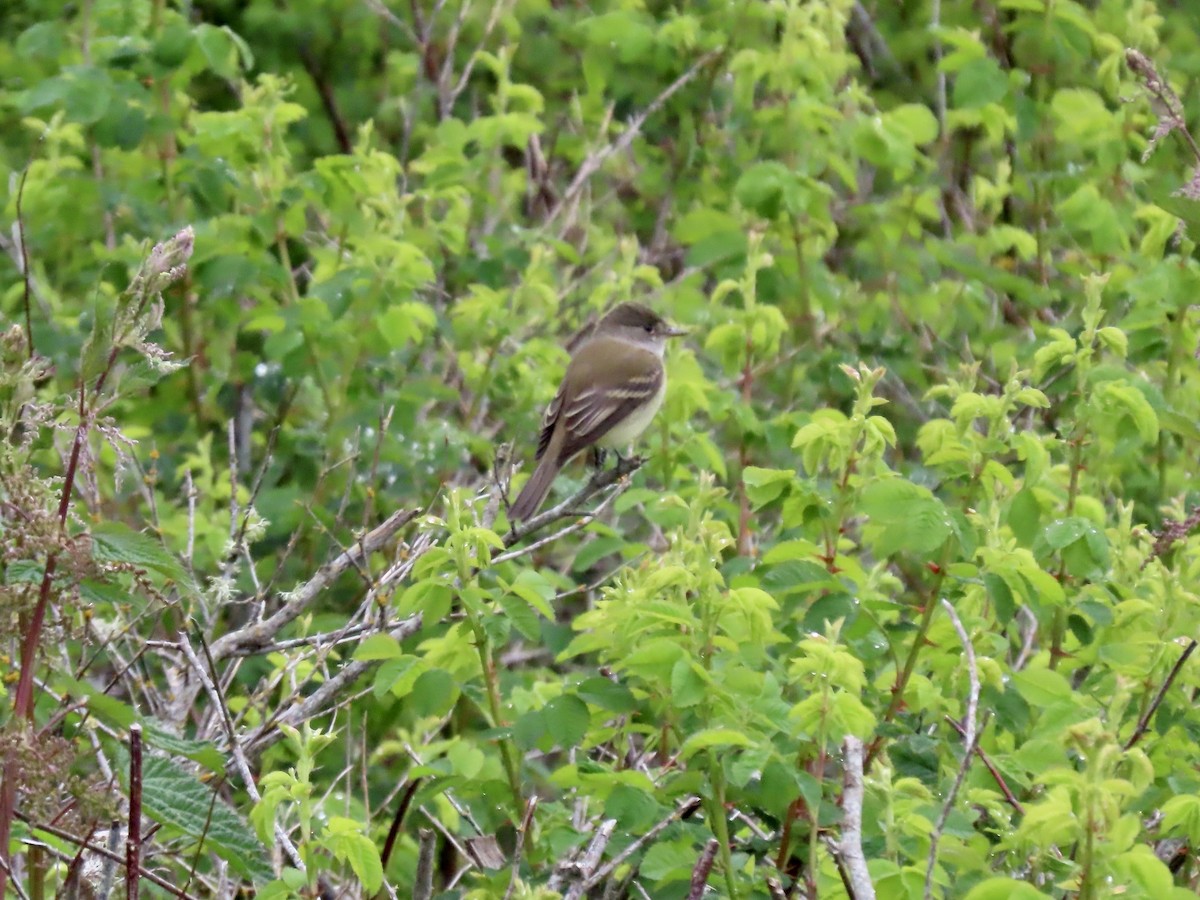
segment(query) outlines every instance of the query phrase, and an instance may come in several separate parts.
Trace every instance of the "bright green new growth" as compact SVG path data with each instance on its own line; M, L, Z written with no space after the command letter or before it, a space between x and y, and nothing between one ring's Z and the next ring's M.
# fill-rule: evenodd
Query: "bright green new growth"
M1200 150L1188 127L1200 63L1189 5L1132 1L624 3L144 0L16 1L0 20L0 658L0 892L33 897L142 890L147 896L552 897L1181 897L1200 887L1200 720L1195 710L1200 565L1197 205ZM540 514L514 528L505 511L515 467L531 468L539 419L561 378L574 332L621 300L638 300L691 333L668 352L669 392L634 461L597 473L568 466ZM141 806L140 872L125 881L130 803ZM128 750L135 722L146 745L139 767Z

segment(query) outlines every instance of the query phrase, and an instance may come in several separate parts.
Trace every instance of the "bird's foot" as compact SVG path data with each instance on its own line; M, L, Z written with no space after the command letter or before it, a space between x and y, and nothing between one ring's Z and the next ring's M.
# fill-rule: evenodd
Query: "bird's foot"
M593 445L590 449L589 460L592 467L597 470L602 470L607 456L607 451L597 445Z

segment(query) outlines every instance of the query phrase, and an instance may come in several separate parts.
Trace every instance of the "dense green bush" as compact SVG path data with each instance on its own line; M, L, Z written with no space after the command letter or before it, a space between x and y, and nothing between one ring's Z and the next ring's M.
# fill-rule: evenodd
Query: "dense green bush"
M100 896L124 879L125 843L142 856L141 889L156 896L281 896L658 897L881 897L1190 896L1200 882L1199 675L1190 659L1200 620L1195 458L1200 453L1196 233L1200 152L1185 122L1200 63L1191 4L1129 0L615 2L268 0L13 0L0 15L0 316L0 611L4 653L0 878L16 896ZM579 462L560 477L546 515L512 532L504 503L530 470L541 409L554 393L576 329L625 298L644 302L692 331L669 355L670 391L637 461L593 476Z

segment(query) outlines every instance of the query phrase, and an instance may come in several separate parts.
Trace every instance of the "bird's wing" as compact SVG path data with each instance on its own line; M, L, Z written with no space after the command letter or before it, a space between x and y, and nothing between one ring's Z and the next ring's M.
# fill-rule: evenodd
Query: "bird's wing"
M538 442L535 459L540 460L549 445L553 431L561 410L565 387L567 382L565 378L555 396L545 410Z
M630 348L622 342L614 342L610 347L605 339L594 339L572 360L559 393L555 418L562 417L566 432L559 458L564 461L593 444L640 406L653 398L663 387L665 375L661 360L651 351ZM567 390L568 383L583 386L576 390ZM561 398L569 394L570 399L565 405ZM611 364L614 358L621 360L618 365ZM548 432L542 438L548 443Z

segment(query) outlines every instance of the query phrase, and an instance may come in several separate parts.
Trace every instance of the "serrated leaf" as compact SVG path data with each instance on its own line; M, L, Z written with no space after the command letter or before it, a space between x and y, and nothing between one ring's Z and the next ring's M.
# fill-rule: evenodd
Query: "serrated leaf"
M236 871L258 883L269 881L274 874L266 851L243 818L218 797L214 799L212 790L170 760L156 756L146 756L143 761L142 782L142 804L145 815L195 841L203 840L205 846L227 861ZM120 774L123 787L128 791L128 754L121 753Z
M671 701L673 705L682 708L694 706L701 702L709 692L707 673L690 658L685 656L680 658L674 665L671 675Z
M499 592L498 601L508 619L527 640L536 641L540 635L540 623L537 615L526 601L512 593Z
M374 893L383 885L383 870L379 851L375 845L362 831L362 825L348 818L335 816L329 819L322 840L336 858L346 861L366 889L367 893Z
M952 533L952 523L944 505L927 489L901 478L890 478L877 481L867 486L862 495L862 508L870 517L872 529L876 531L875 550L879 555L886 556L903 549L925 555L938 549Z
M216 774L223 774L225 770L225 757L210 741L198 741L179 737L170 731L165 724L152 717L142 717L145 743L150 746L197 762Z
M138 532L119 522L107 521L98 524L91 529L92 557L99 562L110 562L127 563L156 573L193 593L197 592L196 587L189 574L180 561L162 546L161 542L143 533Z
M576 696L569 694L563 694L550 701L541 711L547 732L559 746L565 749L576 747L585 735L590 721L590 714L585 703Z

